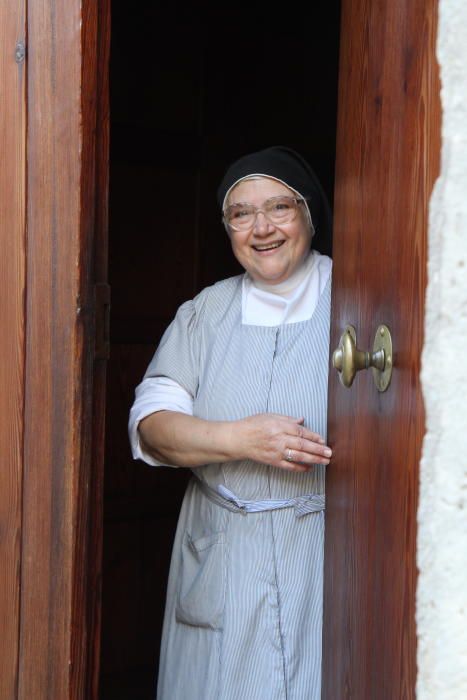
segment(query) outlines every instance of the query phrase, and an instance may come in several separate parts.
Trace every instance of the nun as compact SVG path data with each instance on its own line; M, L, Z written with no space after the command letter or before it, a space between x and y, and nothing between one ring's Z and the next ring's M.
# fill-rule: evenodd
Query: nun
M326 439L331 273L331 259L311 248L315 230L324 236L330 234L331 216L325 194L312 168L298 153L286 147L272 147L241 157L228 168L218 190L218 200L234 254L246 272L210 286L182 305L164 335L139 387L130 414L129 432L134 457L152 465L190 468L193 475L185 494L173 548L164 621L157 700L318 700L321 696L321 657L325 467L332 457Z

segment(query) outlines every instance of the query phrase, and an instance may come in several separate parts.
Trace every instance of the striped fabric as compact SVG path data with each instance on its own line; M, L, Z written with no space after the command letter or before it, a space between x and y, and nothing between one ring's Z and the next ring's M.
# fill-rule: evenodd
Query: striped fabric
M199 483L201 489L206 496L222 507L226 508L234 512L253 513L282 509L283 508L293 508L297 517L301 517L309 513L321 511L325 508L325 494L308 494L288 499L266 499L253 501L241 499L221 484L217 491L213 490L205 482L201 481Z
M321 691L321 660L324 467L317 465L309 472L296 474L247 460L241 462L212 464L198 468L185 496L175 539L169 579L157 700L319 700ZM241 325L242 277L235 277L212 286L182 306L163 338L145 376L166 376L173 379L195 396L194 415L211 420L232 420L268 411L304 418L307 426L326 437L328 355L329 350L330 280L310 320L274 327ZM292 499L308 511L300 517L293 506L248 513L242 502L285 501ZM240 502L225 508L206 495L220 490L225 495L232 494ZM302 505L313 498L314 508Z

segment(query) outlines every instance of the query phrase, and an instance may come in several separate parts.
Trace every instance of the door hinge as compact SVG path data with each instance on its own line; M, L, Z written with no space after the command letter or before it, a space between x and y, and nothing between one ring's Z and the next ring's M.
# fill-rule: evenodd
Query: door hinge
M99 283L94 286L95 298L95 358L107 360L110 355L110 304L111 290L110 285L103 283Z

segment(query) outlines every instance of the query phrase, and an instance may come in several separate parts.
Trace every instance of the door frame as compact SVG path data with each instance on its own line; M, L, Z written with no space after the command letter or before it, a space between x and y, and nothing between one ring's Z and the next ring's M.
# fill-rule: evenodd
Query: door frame
M24 323L26 202L26 78L24 54L26 30L25 22L26 0L18 0L14 3L0 3L0 83L2 95L2 111L0 119L0 142L2 146L2 166L0 170L0 319L1 337L0 388L0 640L0 698L15 698L18 679L18 647L21 550L22 466L24 383L24 356L25 344Z
M99 620L103 429L105 374L105 360L95 359L96 313L95 284L105 281L107 262L108 102L109 2L105 0L37 0L27 8L27 157L26 332L22 509L19 620L18 698L97 698Z

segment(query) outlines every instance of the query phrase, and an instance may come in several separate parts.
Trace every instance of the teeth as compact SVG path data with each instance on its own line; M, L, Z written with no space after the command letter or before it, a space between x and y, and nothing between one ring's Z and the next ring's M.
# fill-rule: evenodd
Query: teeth
M259 245L255 245L254 248L261 251L263 250L267 250L277 248L281 245L282 245L283 241L279 241L279 242L271 244Z

